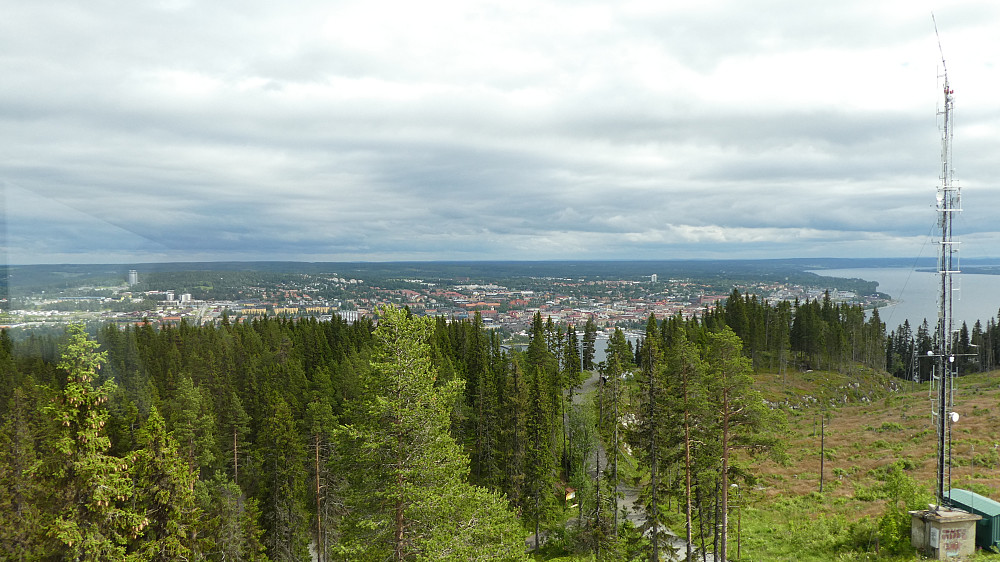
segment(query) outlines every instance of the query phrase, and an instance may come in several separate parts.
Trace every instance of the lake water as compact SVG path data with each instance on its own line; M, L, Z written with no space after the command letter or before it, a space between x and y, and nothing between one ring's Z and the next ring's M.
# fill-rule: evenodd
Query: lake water
M940 287L940 275L933 272L923 272L902 268L857 268L847 269L815 270L818 275L848 278L858 278L879 283L878 291L891 296L897 304L880 309L879 313L888 330L895 330L907 318L913 331L926 319L932 331L936 322ZM978 319L985 325L990 318L995 318L1000 308L1000 275L958 274L953 277L955 290L953 302L953 310L956 330L965 321L970 330Z
M891 296L896 304L879 309L880 316L888 331L896 330L907 318L914 333L925 318L932 331L936 324L940 282L939 274L932 272L921 272L906 268L853 268L845 269L815 270L811 272L824 276L847 278L858 278L879 283L878 291ZM977 319L981 321L984 327L989 319L996 317L1000 306L1000 275L959 274L954 276L955 293L953 303L956 330L965 321L971 330ZM595 344L595 363L604 360L607 340L603 336ZM633 335L627 338L634 344L639 337Z
M595 350L594 363L596 364L606 359L607 344L609 343L609 337L601 333L595 343ZM631 332L626 332L626 339L631 343L634 348L641 336Z

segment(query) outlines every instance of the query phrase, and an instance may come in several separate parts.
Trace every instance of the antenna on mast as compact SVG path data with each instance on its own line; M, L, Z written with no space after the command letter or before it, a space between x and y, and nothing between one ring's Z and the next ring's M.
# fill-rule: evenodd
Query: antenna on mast
M947 85L947 74L945 60L938 30L936 23L936 19L932 11L932 21L934 26L935 34L937 39L940 55L941 53L942 64L942 68L944 72L945 80Z
M944 117L941 126L941 162L940 183L937 189L937 201L938 223L941 229L940 250L938 257L938 272L940 276L938 318L935 341L935 351L930 353L936 360L931 380L932 394L932 414L938 434L937 487L938 510L950 502L951 468L951 431L954 421L954 379L957 375L958 366L952 344L952 336L954 329L953 306L953 275L959 273L957 258L959 243L952 238L952 227L954 214L961 211L960 189L953 181L952 155L953 119L954 99L947 73L946 64L935 18L931 13L941 57L944 83L944 108L937 113Z

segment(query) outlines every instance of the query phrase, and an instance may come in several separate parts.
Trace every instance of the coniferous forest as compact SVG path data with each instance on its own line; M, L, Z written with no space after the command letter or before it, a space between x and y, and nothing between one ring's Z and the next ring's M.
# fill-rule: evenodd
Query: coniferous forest
M596 325L562 326L536 313L526 350L509 349L476 318L470 321L421 318L397 308L380 308L377 320L359 322L269 319L204 326L101 328L94 334L74 325L61 338L31 337L15 342L3 331L0 354L0 558L20 560L522 560L528 550L558 539L563 549L605 560L656 559L666 540L664 517L669 508L683 515L683 528L673 528L688 549L727 556L730 488L755 481L750 459L761 454L781 458L782 409L763 400L752 378L755 369L893 370L901 349L897 332L887 335L877 314L823 300L773 305L733 292L726 304L694 319L650 317L643 336L634 346L619 329L611 335L605 360L595 364ZM578 513L568 524L564 516L570 503Z

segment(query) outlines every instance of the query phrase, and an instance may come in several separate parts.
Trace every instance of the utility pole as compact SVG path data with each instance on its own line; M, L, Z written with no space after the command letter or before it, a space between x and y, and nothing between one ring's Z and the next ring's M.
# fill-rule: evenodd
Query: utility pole
M736 559L741 561L741 518L743 503L743 495L740 487L738 483L734 483L729 486L735 488L736 488L737 498L737 554Z
M821 444L820 467L820 481L819 492L822 493L824 488L824 472L825 450L825 412L821 419L820 431L821 435Z

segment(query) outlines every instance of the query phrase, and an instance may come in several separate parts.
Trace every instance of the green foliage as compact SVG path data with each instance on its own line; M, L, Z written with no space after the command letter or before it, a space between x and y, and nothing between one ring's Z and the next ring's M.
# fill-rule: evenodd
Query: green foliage
M34 407L27 394L21 387L14 389L10 402L6 419L0 427L0 559L13 560L28 560L41 558L43 542L42 516L40 502L43 491L43 484L36 471L39 460L34 444L37 431L31 419L31 411Z
M265 532L263 539L269 557L273 560L300 560L307 556L308 535L306 514L304 506L306 493L306 473L304 465L304 446L287 402L275 396L272 413L265 422L255 457L258 478L256 484L261 500L261 521Z
M45 531L53 541L52 550L58 557L88 560L102 560L123 558L129 540L140 536L150 521L130 504L134 491L129 460L109 456L110 442L104 430L108 416L105 404L116 387L109 379L100 386L93 386L106 354L95 351L99 344L88 339L82 326L74 325L69 328L69 337L58 366L65 374L65 384L52 403L43 409L54 425L49 445L54 453L45 459L39 473L48 480Z
M342 539L336 550L337 556L358 560L460 559L467 560L510 559L521 557L520 528L505 501L494 493L466 483L468 460L448 433L451 410L464 384L458 379L439 386L435 385L436 373L430 361L429 339L434 327L428 320L410 317L397 308L381 308L371 372L361 380L365 393L349 424L339 431L341 460L347 481L343 491L346 508Z
M596 427L596 418L592 408L588 405L575 404L570 407L568 419L569 451L571 472L569 476L569 483L577 492L575 501L578 505L578 525L582 525L583 512L591 513L596 507L595 486L588 469L588 463L597 446Z
M992 448L985 451L975 453L972 458L972 463L977 467L992 469L994 469L1000 466L1000 452Z
M209 560L262 559L265 550L279 560L301 558L306 544L322 535L323 552L350 560L396 553L396 499L404 498L404 558L520 557L523 534L506 501L519 511L523 525L566 529L558 518L564 483L577 489L581 503L572 532L559 539L568 551L601 553L601 559L630 559L644 542L609 522L615 501L613 460L629 449L615 440L629 426L638 468L622 461L618 476L635 475L650 515L680 530L665 514L695 496L693 525L710 530L725 519L714 514L713 493L722 477L753 480L746 457L773 448L772 430L781 430L781 421L740 385L749 367L786 362L782 326L790 326L792 313L743 295L733 301L731 318L746 339L726 336L727 311L709 313L704 320L653 322L638 354L643 371L636 375L636 356L622 333L615 332L602 372L600 417L569 406L562 389L584 379L577 366L587 358L589 324L580 347L575 331L535 317L527 353L505 352L477 321L428 321L386 311L377 333L370 322L263 320L217 326L101 330L107 365L92 377L91 390L107 397L93 408L110 444L103 456L124 462L135 505L147 521L139 533L120 533L125 554L202 557ZM4 425L0 427L0 455L28 466L43 460L37 471L0 470L0 501L18 515L0 515L0 521L52 521L58 503L51 496L18 503L14 490L54 490L55 429L40 420L39 404L58 404L64 388L52 364L41 360L15 373L0 344L0 371L14 381L0 389ZM860 352L834 330L814 357L800 352L803 361L820 361L831 367ZM751 400L730 422L731 463L721 468L723 390ZM597 517L597 486L586 463L596 434L603 437L608 459L602 459L601 517ZM856 321L852 311L822 302L813 311L826 327ZM36 532L35 554L64 556L66 545ZM29 545L31 523L0 529L3 539ZM17 386L23 386L27 417L11 418ZM45 358L52 342L38 338L23 343ZM179 483L194 476L195 509ZM168 432L158 428L153 412L163 412ZM692 490L685 490L685 464L691 471ZM175 525L148 514L171 513ZM650 465L657 465L657 486L652 486ZM691 441L690 459L685 459L684 439ZM891 422L874 431L899 431ZM721 359L719 339L725 339L726 359ZM48 384L49 391L33 386L31 379ZM976 468L992 460L983 451Z
M356 441L344 440L343 428L377 434L384 426L369 415L379 404L371 382L388 373L399 356L372 356L372 323L267 320L200 327L186 325L158 330L149 327L101 330L102 354L80 329L73 332L63 357L64 370L56 371L56 345L46 337L27 338L21 350L31 356L24 375L16 371L8 341L0 346L0 370L5 378L0 400L5 415L0 430L0 504L11 509L0 515L1 530L0 558L44 558L101 557L237 559L300 559L307 556L306 544L322 534L325 553L350 551L351 530L367 526L372 504L360 487L356 495L344 472L358 462ZM552 351L543 347L541 378L524 368L524 356L504 354L480 323L442 322L431 353L420 352L428 400L398 401L413 411L409 425L427 438L424 465L449 474L430 482L417 477L420 467L414 467L409 492L420 497L422 512L436 531L420 538L430 556L520 558L524 536L501 491L525 513L537 504L546 518L555 504L554 436L560 384ZM475 416L472 435L480 434L482 479L491 489L469 487L468 458L457 444L443 445L462 386L471 373L479 373L474 400L464 414ZM542 470L528 478L530 449L540 454ZM532 418L542 433L534 445L528 435ZM432 495L420 487L441 484ZM363 476L377 477L380 465ZM474 537L465 545L454 537ZM538 384L537 401L530 392Z
M595 370L596 366L594 363L594 357L596 349L597 325L593 316L589 316L584 329L582 357L583 359L583 369L587 371Z
M246 497L240 488L234 482L226 480L218 474L211 480L198 482L196 488L198 504L203 514L202 531L199 536L199 547L206 560L213 562L226 562L234 560L244 560L250 562L263 562L267 560L261 537L264 531L258 525L260 513L257 501Z
M877 473L878 483L869 487L858 487L855 491L855 497L863 501L885 500L886 504L883 514L875 520L864 519L851 526L849 546L856 549L901 553L909 547L910 527L910 518L908 511L924 508L932 499L928 491L913 478L904 473L903 462L897 462L884 467Z
M877 432L875 433L895 432L902 431L903 429L902 425L896 422L884 422L880 427L876 428L869 426L866 427L867 430Z
M165 422L154 407L139 433L138 442L139 448L134 457L134 474L136 490L142 490L137 496L138 503L143 511L148 524L136 551L141 560L166 561L191 558L198 550L193 538L198 532L200 514L195 503L194 485L197 478L191 468L179 454L176 441L166 433Z
M172 393L171 408L171 424L173 436L178 445L178 449L193 471L198 471L211 466L215 460L213 449L215 442L214 430L215 416L211 415L210 398L199 389L195 387L191 377L182 375L176 390Z

